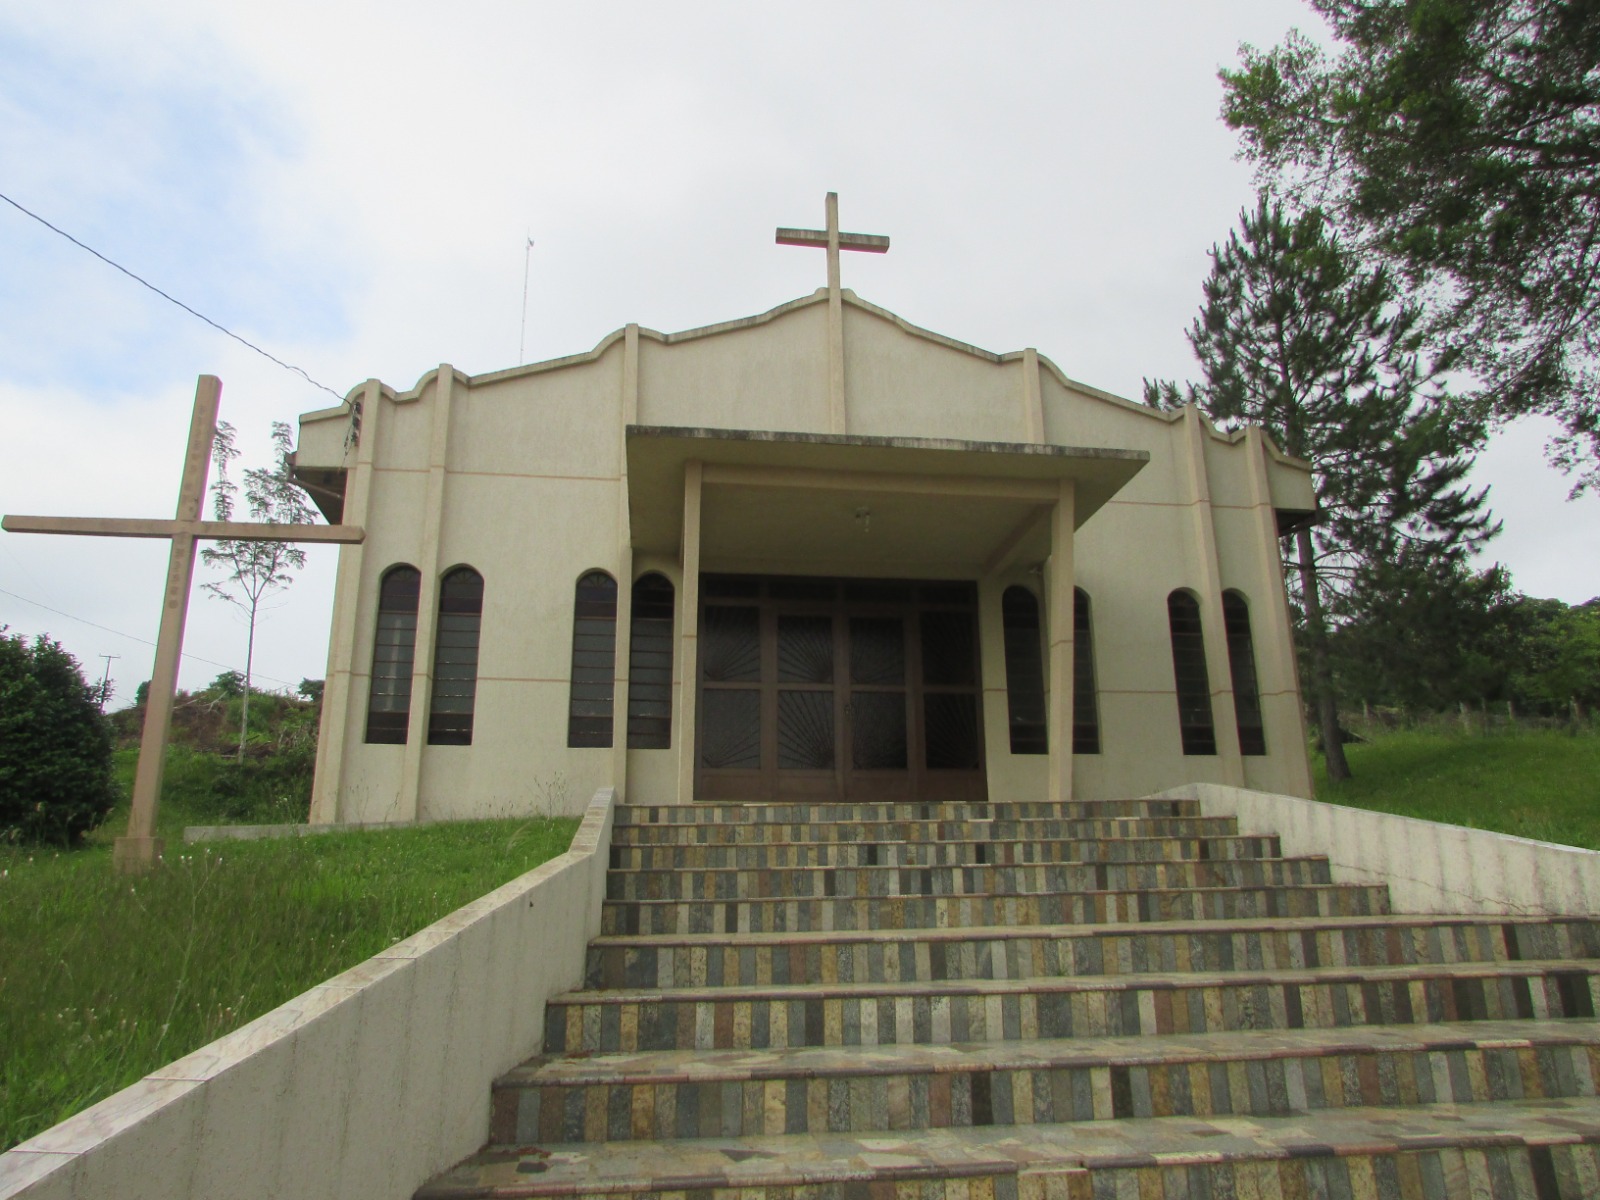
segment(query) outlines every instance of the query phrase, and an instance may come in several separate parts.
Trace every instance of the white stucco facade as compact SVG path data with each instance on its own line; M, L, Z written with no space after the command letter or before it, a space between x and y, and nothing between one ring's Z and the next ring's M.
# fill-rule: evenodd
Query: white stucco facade
M381 821L520 814L562 795L570 812L602 786L633 803L688 803L695 795L700 579L725 575L969 581L975 587L983 779L990 799L1135 796L1194 782L1310 796L1310 779L1278 543L1279 530L1315 509L1309 471L1253 429L1222 435L1196 410L1162 413L1074 382L1033 349L996 355L917 328L845 291L823 290L755 317L668 336L630 325L588 353L471 378L444 365L404 392L368 380L340 406L302 416L296 468L331 516L366 529L365 542L341 550L312 820ZM626 747L631 584L658 571L675 589L671 742L665 749ZM470 745L428 744L440 579L461 565L482 575L483 600ZM576 581L595 569L618 581L612 745L568 746ZM403 743L366 740L381 579L398 563L421 573L409 715ZM1049 752L1011 753L1002 595L1018 585L1039 599ZM1216 753L1183 753L1167 597L1178 589L1198 601ZM1266 753L1241 754L1223 592L1246 601ZM1072 754L1073 589L1089 597L1099 753Z

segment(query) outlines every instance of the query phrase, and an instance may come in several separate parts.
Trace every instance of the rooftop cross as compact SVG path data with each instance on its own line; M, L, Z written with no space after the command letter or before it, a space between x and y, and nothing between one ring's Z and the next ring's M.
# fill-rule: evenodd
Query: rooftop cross
M114 862L122 872L149 869L161 855L162 843L154 832L197 542L201 539L327 543L358 543L365 537L361 527L207 521L200 520L221 390L220 379L208 375L199 377L175 520L22 516L5 516L0 527L10 532L162 538L171 539L169 567L135 781L128 833L115 841Z
M826 230L810 230L779 227L776 232L776 243L784 245L823 247L827 252L828 287L832 293L840 289L840 250L850 250L877 253L886 253L890 245L889 236L854 233L841 233L839 228L837 192L828 192L826 199Z

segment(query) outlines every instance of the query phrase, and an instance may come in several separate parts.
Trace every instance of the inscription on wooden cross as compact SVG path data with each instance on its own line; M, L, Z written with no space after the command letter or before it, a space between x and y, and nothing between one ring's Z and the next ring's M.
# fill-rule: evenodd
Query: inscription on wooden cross
M147 871L162 855L162 840L154 835L188 604L198 540L279 541L344 544L362 542L365 533L361 527L206 521L201 518L221 390L220 379L207 375L198 380L176 515L174 520L24 516L9 515L0 520L0 528L10 532L170 539L169 565L127 834L115 842L114 863L119 872Z

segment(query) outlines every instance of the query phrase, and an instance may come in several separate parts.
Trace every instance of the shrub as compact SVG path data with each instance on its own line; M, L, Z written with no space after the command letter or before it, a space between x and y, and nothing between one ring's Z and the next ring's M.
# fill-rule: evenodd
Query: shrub
M75 659L43 634L30 644L20 635L5 635L0 628L0 841L25 841L71 846L102 822L119 797L112 780L110 730Z

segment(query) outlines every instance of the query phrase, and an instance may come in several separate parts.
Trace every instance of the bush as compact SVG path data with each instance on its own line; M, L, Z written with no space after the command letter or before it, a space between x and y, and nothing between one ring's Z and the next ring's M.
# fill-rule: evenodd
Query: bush
M75 659L43 634L30 645L21 635L5 635L0 628L0 841L74 845L104 820L118 798L112 779L110 730Z

